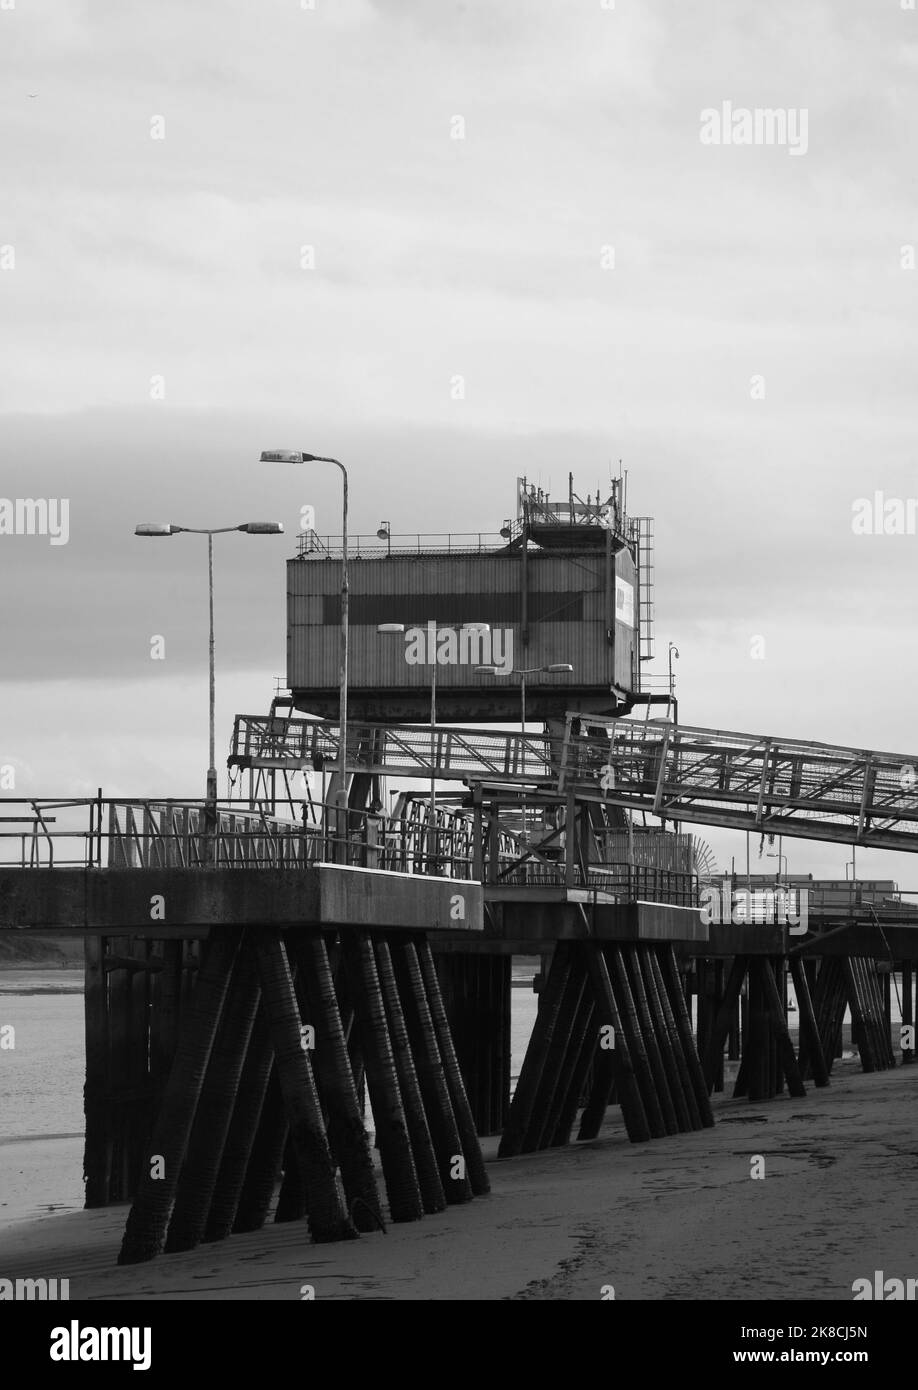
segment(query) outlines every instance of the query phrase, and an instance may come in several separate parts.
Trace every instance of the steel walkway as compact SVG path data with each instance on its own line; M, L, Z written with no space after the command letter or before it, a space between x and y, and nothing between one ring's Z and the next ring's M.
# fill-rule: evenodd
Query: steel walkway
M581 716L573 712L557 735L445 727L354 724L348 730L348 770L355 772L484 783L537 786L542 792L623 807L682 823L694 823L912 852L918 851L918 756L675 725L669 721ZM333 767L338 756L338 730L334 722L305 718L238 716L228 765L238 768L284 770Z

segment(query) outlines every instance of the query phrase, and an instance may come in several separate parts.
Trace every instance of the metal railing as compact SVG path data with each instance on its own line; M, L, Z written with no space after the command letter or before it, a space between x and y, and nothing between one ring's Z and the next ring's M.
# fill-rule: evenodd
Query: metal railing
M305 824L273 816L264 809L240 809L238 804L219 803L215 822L204 803L161 799L113 800L100 798L53 801L2 799L0 811L0 868L152 869L247 868L298 869L322 862L469 879L482 862L482 845L476 851L473 816L456 808L439 808L432 824L427 803L406 801L392 817L350 809L343 815L335 806L320 806L320 822ZM498 854L509 860L516 851L512 836L500 835ZM2 828L14 824L25 827L17 830Z
M508 539L498 533L419 533L393 534L389 540L380 539L376 533L348 535L348 560L364 558L403 557L419 554L480 554L507 548ZM314 531L306 531L297 538L297 558L341 558L342 540L341 535L320 535Z
M430 724L400 724L394 727L352 722L348 724L348 770L366 773L400 773L407 777L430 778L431 771L445 780L555 781L561 769L561 741L554 743L543 734L504 733L493 730L470 730L438 725L432 734ZM319 769L338 765L338 724L324 719L279 719L268 714L237 714L228 767L274 767L282 770Z
M218 803L216 821L212 820L203 802L155 799L113 800L97 797L58 800L0 798L0 864L10 868L193 868L215 863L225 865L276 866L304 862L315 857L314 839L298 824L263 813ZM26 828L18 830L4 828L18 823Z
M649 901L696 908L700 901L698 880L696 874L619 863L588 865L585 870L578 864L573 867L573 874L569 875L563 863L532 862L528 861L504 873L500 879L503 886L564 889L571 888L595 891L615 898L618 902Z
M583 798L647 812L678 822L696 822L733 828L917 852L918 848L918 755L877 752L817 743L696 728L657 720L612 719L568 714L568 736L564 741L558 788Z
M270 815L266 810L219 803L215 822L202 801L77 799L62 801L2 801L0 825L26 825L27 829L0 829L0 860L4 867L106 869L124 871L222 868L294 870L325 863L480 881L525 888L572 887L594 889L626 901L637 898L690 905L697 902L697 876L660 867L615 863L569 864L553 830L541 842L531 823L517 831L490 819L488 814L445 804L437 807L432 819L427 799L404 793L390 815L325 806L320 824L303 824Z
M560 769L561 748L542 734L460 729L447 726L413 725L384 726L356 722L348 723L347 770L428 778L434 771L438 779L523 782L556 782ZM291 769L334 767L338 760L339 732L336 722L303 717L289 718L242 714L236 718L228 763L229 767Z

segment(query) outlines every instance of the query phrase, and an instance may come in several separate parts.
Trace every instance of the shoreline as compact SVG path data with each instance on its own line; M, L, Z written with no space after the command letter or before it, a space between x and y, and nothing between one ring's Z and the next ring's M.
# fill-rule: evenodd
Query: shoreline
M58 965L36 964L32 962L20 962L13 964L3 963L0 967L0 996L51 995L85 994L85 981L83 968L67 963Z
M880 1269L902 1278L918 1276L918 1184L914 1176L914 1118L918 1089L918 1065L867 1075L851 1064L836 1067L830 1087L758 1105L715 1097L715 1128L641 1145L629 1144L616 1109L597 1141L496 1162L497 1138L484 1140L493 1194L418 1221L337 1245L310 1245L303 1222L278 1225L129 1268L115 1265L128 1206L47 1215L9 1225L0 1234L0 1277L69 1277L72 1300L215 1299L300 1299L303 1284L313 1284L316 1298L479 1301L538 1299L580 1301L600 1298L603 1286L613 1285L617 1300L801 1299L805 1301L852 1299L852 1283ZM751 1178L752 1160L765 1158L765 1180Z

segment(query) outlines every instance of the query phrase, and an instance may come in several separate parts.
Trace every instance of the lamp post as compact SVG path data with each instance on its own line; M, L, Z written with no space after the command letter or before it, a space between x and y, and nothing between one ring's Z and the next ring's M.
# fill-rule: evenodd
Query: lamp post
M674 712L674 722L678 725L678 705L674 693L674 684L673 659L679 659L680 655L679 650L671 640L668 645L669 696Z
M215 765L215 674L213 536L234 531L250 534L283 534L284 528L280 522L249 522L235 526L216 528L193 528L167 523L146 523L135 526L135 535L148 538L165 538L181 533L202 534L208 537L209 646L209 762L206 785L206 818L213 837L214 852L216 848L217 800L217 775Z
M450 625L442 626L434 622L433 627L435 634L433 651L429 653L431 669L431 701L430 706L431 750L430 809L431 827L433 831L436 808L436 770L435 747L436 725L436 687L437 655L436 646L440 631L454 630L476 632L483 634L490 633L490 627L487 623L471 622L462 625L457 629ZM384 635L404 635L407 629L405 623L385 623L377 625L377 632Z
M508 677L517 675L521 677L521 768L524 781L526 776L526 679L529 675L542 673L559 674L571 674L575 668L569 663L551 663L539 667L515 669L506 672L493 665L485 665L474 668L476 674ZM525 834L525 789L522 794L523 830Z
M340 840L345 840L347 800L346 770L347 728L349 588L348 571L348 476L346 468L338 459L328 456L318 456L300 451L270 450L261 452L261 462L300 464L316 462L329 462L340 469L342 476L342 572L340 622L339 695L339 732L338 767L340 784L338 792L338 810L336 834ZM345 844L339 856L346 862L347 851Z
M845 876L847 881L849 877L848 868L850 867L852 871L850 878L851 879L850 898L852 903L857 900L857 884L856 861L856 844L852 844L852 860L845 863Z
M783 836L778 835L778 853L774 854L770 853L765 856L768 858L777 858L779 867L776 876L776 886L781 882L782 863L784 866L784 873L786 878L788 872L787 865L787 856L783 854Z

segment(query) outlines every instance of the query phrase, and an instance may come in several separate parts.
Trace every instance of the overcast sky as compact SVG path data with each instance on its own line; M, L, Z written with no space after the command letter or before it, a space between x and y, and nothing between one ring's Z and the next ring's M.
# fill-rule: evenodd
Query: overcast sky
M917 753L916 535L854 535L851 510L858 497L918 498L915 452L918 275L901 249L918 242L918 161L915 156L918 15L895 0L616 0L340 0L141 4L116 0L0 0L0 495L69 498L70 541L0 536L0 762L14 763L21 794L199 794L206 757L206 556L201 538L135 541L136 521L213 525L277 518L295 533L301 503L316 506L319 530L337 530L338 473L259 466L261 448L292 447L336 454L350 465L354 530L493 530L513 508L518 473L564 494L568 469L588 492L624 460L632 512L656 516L658 647L675 640L683 722ZM265 709L284 665L285 539L226 536L217 541L219 750L225 749L235 711ZM808 148L703 145L700 112L732 105L808 112ZM785 841L792 869L842 876L849 850ZM862 854L858 868L918 888L908 857ZM723 862L745 853L740 837L710 833ZM150 661L151 635L165 635L167 660Z

